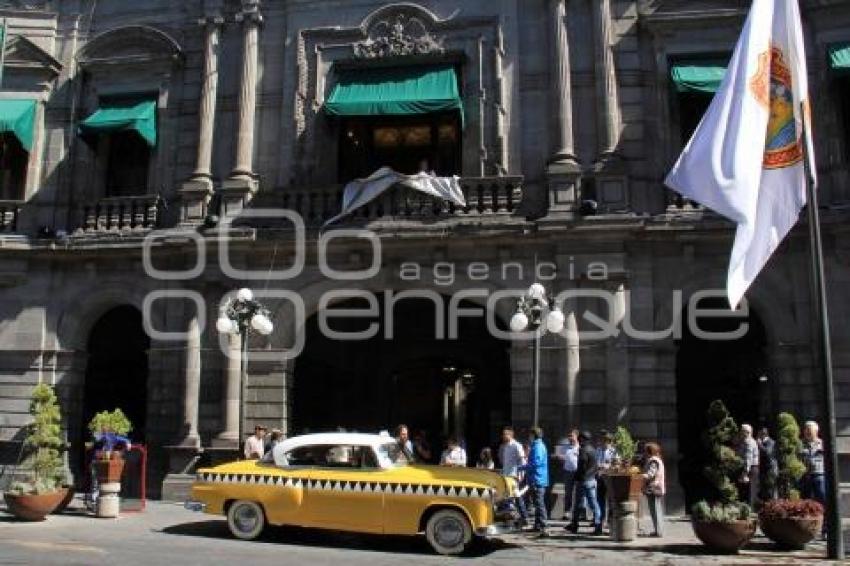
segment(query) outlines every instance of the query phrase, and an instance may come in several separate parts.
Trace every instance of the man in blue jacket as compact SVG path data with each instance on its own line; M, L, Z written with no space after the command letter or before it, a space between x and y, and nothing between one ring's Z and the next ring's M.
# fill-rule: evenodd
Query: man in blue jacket
M548 467L548 455L546 447L543 441L543 432L540 427L531 428L530 437L531 443L527 463L524 467L531 498L535 506L534 527L540 536L546 536L546 507L544 497L549 482Z

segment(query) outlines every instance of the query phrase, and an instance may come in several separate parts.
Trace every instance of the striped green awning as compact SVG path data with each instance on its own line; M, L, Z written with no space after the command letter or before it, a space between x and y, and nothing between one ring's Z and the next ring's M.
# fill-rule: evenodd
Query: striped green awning
M12 133L20 142L23 147L28 151L32 149L36 108L36 100L14 99L2 99L0 102L0 132L5 133Z
M828 51L829 65L831 70L842 73L850 73L850 43L837 43L828 46Z
M689 92L694 93L714 94L719 88L725 74L727 62L720 60L694 60L692 61L679 61L671 64L670 75L676 92L683 93Z
M462 113L463 107L459 92L456 73L452 65L419 66L347 70L339 72L338 79L324 107L326 112L331 115L356 116L387 115L406 115L423 114L456 109Z
M155 147L157 136L156 113L156 100L137 100L127 101L104 102L98 109L79 124L78 131L81 136L93 136L120 131L136 131L150 147Z

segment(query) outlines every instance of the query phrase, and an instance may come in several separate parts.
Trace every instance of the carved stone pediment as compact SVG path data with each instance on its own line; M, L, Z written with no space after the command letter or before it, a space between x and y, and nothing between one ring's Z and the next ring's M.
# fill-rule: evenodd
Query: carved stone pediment
M24 36L12 36L6 44L5 55L5 65L10 68L15 68L29 70L37 72L42 72L53 76L58 75L61 70L62 66L60 62Z
M428 18L419 10L415 10L409 7L398 7L400 8L385 11L382 15L367 22L366 33L368 39L354 45L355 56L359 58L379 58L442 53L444 50L442 38L438 37L431 33Z
M182 59L182 50L175 40L161 30L147 26L127 26L107 31L94 37L82 48L77 57L80 64L85 67L105 65L150 64L161 63L171 64Z

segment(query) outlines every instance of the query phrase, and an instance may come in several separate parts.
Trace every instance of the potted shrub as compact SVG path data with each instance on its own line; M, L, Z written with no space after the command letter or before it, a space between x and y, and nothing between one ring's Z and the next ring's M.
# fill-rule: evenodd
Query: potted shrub
M794 416L788 413L781 413L777 419L777 429L776 450L778 469L776 484L779 499L765 502L759 512L759 523L764 534L783 548L799 549L809 542L821 531L824 511L821 504L812 500L801 500L798 492L794 487L806 470L799 456L802 446L799 426Z
M29 411L34 421L27 427L21 466L30 476L29 481L14 482L4 496L9 512L20 519L32 521L41 521L60 504L69 491L61 486L65 476L60 451L64 444L60 435L61 415L54 389L47 384L38 384L33 391Z
M605 472L604 476L608 489L609 496L614 503L621 503L627 501L638 502L644 482L639 468L633 465L636 448L636 444L627 429L622 426L618 426L613 439L613 444L617 454L617 458L612 466Z
M103 411L96 414L89 423L89 429L95 439L99 441L100 446L95 455L94 465L98 483L120 483L124 465L123 455L117 444L123 444L123 440L133 428L129 420L119 407L112 411Z
M733 448L738 432L738 428L722 401L717 400L712 402L707 413L708 427L703 435L703 443L709 456L709 461L703 472L713 488L714 496L712 501L700 501L692 507L692 523L695 534L703 543L715 552L726 553L736 553L754 536L757 522L751 517L751 510L748 505L739 501L737 490L734 480L743 472L744 464Z

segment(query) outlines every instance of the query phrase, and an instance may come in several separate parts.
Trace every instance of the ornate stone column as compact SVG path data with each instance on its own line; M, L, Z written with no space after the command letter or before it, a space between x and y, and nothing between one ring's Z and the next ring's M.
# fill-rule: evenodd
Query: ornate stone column
M257 189L253 166L253 159L255 128L258 56L258 46L259 28L262 21L262 16L259 10L259 0L242 0L242 9L236 16L236 20L242 23L243 37L242 65L238 98L238 124L235 155L235 164L230 176L222 185L225 211L245 204Z
M225 384L222 408L222 418L223 430L212 443L217 447L238 447L240 443L238 436L239 426L239 410L241 387L241 337L237 335L228 335L228 355L226 361Z
M620 331L616 337L609 338L605 343L606 353L606 422L613 425L624 421L629 406L630 394L628 349L627 349L628 339L622 329L622 323L625 317L627 307L625 285L620 282L615 282L612 286L606 288L607 292L611 293L611 321L615 323Z
M601 212L625 211L628 206L626 171L618 153L621 129L621 118L618 94L617 77L613 51L613 36L610 0L590 0L593 18L595 75L597 110L597 155L593 168L595 179L595 194L584 196L596 200Z
M549 196L549 219L572 217L579 201L578 191L581 168L574 151L573 121L571 75L568 35L566 21L566 9L565 0L548 0L550 27L550 109L553 125L552 153L547 169Z
M200 94L199 115L199 128L195 169L190 179L184 183L180 191L182 200L181 221L185 223L195 223L203 220L207 213L207 206L214 190L211 175L211 163L214 129L218 79L218 63L220 30L224 20L220 15L211 15L198 20L204 30L204 68Z
M579 388L580 354L579 331L574 309L570 309L565 314L565 324L564 335L566 343L566 421L561 428L564 432L569 427L578 426L580 421L579 408Z

